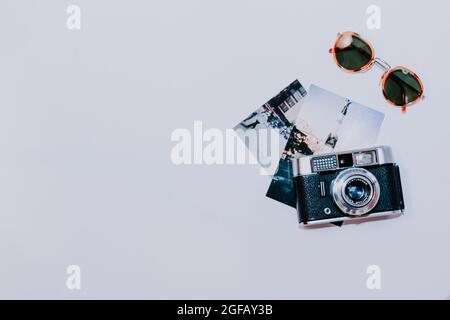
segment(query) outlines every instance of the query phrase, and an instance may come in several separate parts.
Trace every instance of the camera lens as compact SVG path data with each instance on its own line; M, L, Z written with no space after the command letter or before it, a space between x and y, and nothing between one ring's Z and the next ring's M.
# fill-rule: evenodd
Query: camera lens
M370 195L371 193L371 187L369 183L365 180L358 178L356 178L349 181L345 188L345 194L348 199L351 203L350 204L358 206L360 204L365 202Z
M376 177L372 173L365 169L361 168L348 168L339 173L333 181L331 186L332 196L335 203L343 213L352 216L361 216L369 213L374 209L378 202L380 195L380 186Z

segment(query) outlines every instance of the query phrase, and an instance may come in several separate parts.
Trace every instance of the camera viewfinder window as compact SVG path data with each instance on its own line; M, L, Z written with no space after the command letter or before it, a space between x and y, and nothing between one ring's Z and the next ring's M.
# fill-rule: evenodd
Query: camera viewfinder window
M340 168L351 167L353 166L353 156L350 152L349 154L346 154L338 155L338 159L339 165Z

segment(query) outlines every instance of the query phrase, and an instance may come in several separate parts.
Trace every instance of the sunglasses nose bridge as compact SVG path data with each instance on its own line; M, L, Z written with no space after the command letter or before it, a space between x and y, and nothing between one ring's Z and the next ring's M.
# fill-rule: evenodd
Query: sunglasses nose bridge
M391 66L385 61L379 58L375 58L374 60L374 64L381 68L384 72L386 72L391 69Z

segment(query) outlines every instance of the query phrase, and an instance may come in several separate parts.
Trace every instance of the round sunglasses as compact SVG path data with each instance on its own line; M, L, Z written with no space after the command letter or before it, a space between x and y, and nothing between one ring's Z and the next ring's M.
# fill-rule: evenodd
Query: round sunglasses
M373 65L377 65L383 69L384 73L381 80L383 94L386 100L393 105L401 108L405 112L406 108L416 103L424 98L424 88L422 80L412 71L405 67L400 66L392 68L388 63L376 57L372 45L358 34L353 32L345 32L339 34L334 46L330 51L333 55L336 64L345 71L353 73L358 72L363 72L371 69Z

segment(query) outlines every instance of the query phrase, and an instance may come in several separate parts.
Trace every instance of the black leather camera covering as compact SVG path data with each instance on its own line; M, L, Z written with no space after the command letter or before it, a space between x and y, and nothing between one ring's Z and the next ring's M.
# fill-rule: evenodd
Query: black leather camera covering
M300 223L307 223L311 221L330 219L343 217L347 217L335 204L331 194L331 184L332 182L342 170L326 172L295 177L294 180L295 191L297 196L297 209ZM373 174L378 180L380 187L380 197L378 202L374 209L365 216L369 216L374 213L400 210L404 210L404 203L399 168L396 164L386 164L364 168ZM326 188L326 193L325 197L321 197L320 185L323 181ZM325 212L326 207L330 209L332 213L326 214Z

